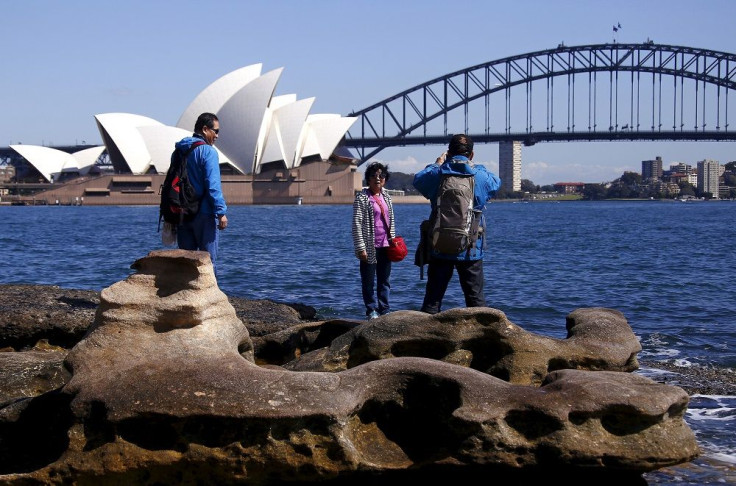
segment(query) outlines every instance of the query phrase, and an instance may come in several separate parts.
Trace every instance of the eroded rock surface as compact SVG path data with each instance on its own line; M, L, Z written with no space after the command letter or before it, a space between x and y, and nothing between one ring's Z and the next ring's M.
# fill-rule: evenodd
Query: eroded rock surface
M60 349L50 349L42 350L38 349L24 352L0 352L0 408L13 400L35 396L62 387L66 382L67 374L63 368L63 362L68 352Z
M33 349L41 342L64 349L70 349L82 339L94 320L96 310L99 303L99 292L91 290L66 289L51 285L0 284L0 351L25 351ZM233 296L227 296L239 319L245 323L252 336L260 336L281 331L311 321L316 319L316 310L312 307L298 303L283 303L266 300L254 300Z
M263 365L267 364L281 366L300 357L304 354L313 351L328 348L335 339L349 331L361 326L364 322L344 319L334 319L332 320L303 323L275 332L258 336L251 335L253 343L256 362Z
M91 332L69 353L66 363L73 376L61 392L52 392L0 409L0 484L55 483L173 484L182 482L272 484L288 481L343 480L347 483L361 475L403 473L406 480L441 471L457 479L468 473L494 475L525 471L576 473L598 471L605 477L642 472L690 460L699 453L692 433L682 418L689 399L683 390L628 373L563 370L550 373L539 387L515 385L476 370L432 359L411 356L371 361L338 373L305 373L263 368L248 359L251 347L248 332L218 288L206 252L156 251L135 263L138 273L104 290ZM42 424L50 426L42 446L26 439Z
M540 385L550 371L565 369L605 370L630 372L638 368L636 356L641 346L622 313L612 309L598 308L578 309L567 316L567 338L563 340L541 336L527 331L509 321L502 311L489 308L451 309L433 316L414 311L397 311L357 326L333 340L329 348L312 351L285 365L287 369L298 371L341 371L374 360L406 356L426 357L476 369L515 384Z
M32 285L0 284L0 407L15 400L36 396L63 386L68 376L62 365L67 352L82 339L92 325L99 302L99 291L66 289L50 285ZM315 318L315 308L301 304L279 303L267 300L251 300L229 296L228 299L234 308L238 318L247 324L248 329L258 336L300 326ZM293 352L284 362L295 358ZM266 351L272 350L274 346L270 345Z
M99 301L99 292L88 290L76 290L62 289L57 286L29 285L0 285L0 349L7 348L18 351L32 349L39 341L44 340L53 345L69 349L82 338L93 321Z

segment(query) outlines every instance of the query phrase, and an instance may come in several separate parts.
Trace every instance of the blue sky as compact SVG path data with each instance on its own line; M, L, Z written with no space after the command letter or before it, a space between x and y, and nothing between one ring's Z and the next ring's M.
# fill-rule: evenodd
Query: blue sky
M37 144L102 143L92 115L100 113L127 112L148 116L167 124L175 124L184 108L203 88L222 75L249 64L262 63L264 72L284 67L276 94L296 93L299 98L317 97L311 113L350 113L442 74L508 56L556 47L561 41L570 46L609 42L613 40L612 24L621 23L617 42L642 42L647 40L736 53L732 22L736 15L736 3L730 0L686 1L528 1L500 2L468 0L464 2L380 0L242 1L82 1L0 0L3 19L0 40L5 47L0 95L0 146L15 143ZM567 181L598 182L612 180L626 170L640 171L642 160L662 156L666 167L673 161L694 163L707 157L724 163L736 159L736 146L732 143L594 143L544 143L524 148L522 176L539 184ZM395 170L415 172L444 150L440 146L387 149L375 156ZM476 161L497 168L498 145L477 145Z

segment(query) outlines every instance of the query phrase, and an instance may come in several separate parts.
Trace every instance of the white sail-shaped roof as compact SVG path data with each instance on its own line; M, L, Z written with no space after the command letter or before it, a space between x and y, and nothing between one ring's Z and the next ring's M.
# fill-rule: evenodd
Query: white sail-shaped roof
M174 143L193 132L195 121L201 113L208 112L216 114L220 121L220 135L216 144L221 164L228 164L243 174L258 173L262 163L283 161L287 169L299 166L303 158L317 157L328 159L355 119L330 114L308 115L314 103L314 97L298 101L295 94L273 96L283 69L279 68L261 75L261 63L244 67L220 77L197 95L184 111L175 127L167 126L151 118L127 113L111 113L94 115L115 171L141 174L152 170L161 173L167 171Z
M296 160L299 140L311 108L316 98L309 98L280 106L272 111L270 127L259 164L283 160L287 168L294 168L297 164Z
M255 174L260 172L260 164L264 162L262 160L267 140L271 136L273 115L274 110L290 102L296 101L296 94L287 94L289 95L273 96L272 97L264 114L258 136L255 160L257 161L254 170ZM276 148L276 152L280 151ZM276 160L281 160L277 158Z
M75 159L76 160L80 175L86 175L95 164L106 148L104 145L83 149L72 154Z
M273 114L275 110L285 105L296 101L296 94L289 94L287 95L273 96L264 114L257 144L257 151L256 155L257 165L255 172L260 173L260 164L266 162L263 158L267 145L268 139L274 137L273 130ZM278 155L281 151L279 147L271 147L270 153L277 157L273 160L282 160Z
M258 63L238 69L219 78L201 91L184 111L176 125L178 127L192 132L196 121L199 115L207 112L217 114L223 106L232 96L246 85L261 75L262 64Z
M300 151L297 158L296 165L300 163L302 158L318 155L323 159L329 158L347 131L357 119L356 117L343 117L333 114L315 114L308 116L300 140Z
M293 103L297 101L297 94L287 94L285 95L280 95L272 97L268 107L271 110L275 110L287 105Z
M277 83L283 69L279 68L260 76L243 87L226 102L221 109L216 112L220 123L220 131L217 143L219 148L233 163L242 173L254 173L257 144L263 123L262 121L274 92Z
M165 126L147 126L138 128L144 141L152 160L151 164L158 173L166 173L170 165L171 155L175 147L175 144L184 138L192 135L192 132L177 127ZM219 163L233 165L231 161L221 152L215 148L218 151Z
M135 174L145 173L151 163L151 156L146 147L145 143L138 128L146 126L164 126L161 122L144 116L126 113L109 113L95 115L99 130L104 141L116 170L121 170L117 154L119 152L128 169ZM112 148L107 144L111 142L116 147Z
M78 169L78 164L73 155L63 151L42 146L29 145L17 144L9 147L19 154L24 158L45 178L47 182L51 182L52 178L57 179L64 169Z

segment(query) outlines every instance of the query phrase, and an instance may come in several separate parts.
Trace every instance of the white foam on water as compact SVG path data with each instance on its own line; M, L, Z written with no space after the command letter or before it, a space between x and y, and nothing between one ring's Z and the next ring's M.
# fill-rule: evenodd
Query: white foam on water
M681 354L680 351L673 349L667 349L664 348L660 349L654 349L641 352L640 355L641 357L654 359L657 358L674 358Z
M681 359L676 359L674 362L675 365L680 367L687 368L691 367L694 365L690 361L685 358L679 358Z
M687 412L688 418L695 421L701 420L724 421L736 421L736 396L718 395L705 395L697 394L692 396Z
M691 401L686 412L686 420L695 434L704 456L729 464L736 465L736 436L733 431L733 424L736 420L736 396L718 395L706 395L696 394L691 397Z
M702 399L701 398L714 400L720 403L724 403L731 402L736 403L736 395L719 395L697 394L693 394L692 398Z
M655 347L659 346L661 347L668 345L667 339L663 339L661 335L657 333L653 333L643 342L649 346Z
M706 455L715 460L730 464L736 465L736 453L730 454L721 453L715 452L717 453L712 453Z
M730 421L736 420L736 408L723 407L716 409L698 409L688 408L687 413L688 418L695 421L700 420Z
M656 377L677 375L679 374L672 371L654 368L641 366L635 373L653 379Z

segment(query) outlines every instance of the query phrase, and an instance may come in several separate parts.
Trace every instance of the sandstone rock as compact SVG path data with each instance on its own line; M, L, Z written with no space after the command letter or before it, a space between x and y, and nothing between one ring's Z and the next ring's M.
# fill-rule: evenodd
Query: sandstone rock
M21 398L32 397L61 387L65 384L67 376L63 368L63 362L66 356L67 352L63 350L34 350L23 352L0 352L0 408L11 401Z
M0 349L9 347L15 350L27 350L32 348L43 338L52 344L66 348L70 348L82 338L93 321L96 308L99 302L99 293L95 291L61 289L56 286L30 285L0 285Z
M66 364L74 374L61 393L52 392L0 409L0 478L0 484L96 482L125 484L222 483L276 484L283 481L351 480L369 474L405 473L404 478L431 477L439 470L457 480L469 471L494 477L516 471L598 471L607 476L634 474L690 460L699 453L692 433L682 418L689 399L683 390L628 373L563 370L551 373L539 387L514 385L475 370L427 358L405 357L372 361L338 373L300 373L259 367L248 359L249 335L216 284L206 252L156 251L135 263L138 273L104 290L94 324L88 336L69 353ZM39 455L25 438L38 423L49 424L49 414L55 420Z
M99 291L64 289L56 286L0 284L0 351L6 348L18 351L31 349L40 341L44 340L62 348L71 349L84 335L93 322L96 309L99 303ZM252 335L259 336L280 331L316 319L316 310L312 307L297 303L281 303L268 300L251 300L230 296L229 300L235 309L237 315L247 326Z
M257 364L282 365L297 358L308 352L327 347L338 337L362 324L360 321L337 319L332 320L304 323L286 328L280 331L256 337L251 334Z
M99 302L99 292L88 290L74 290L45 285L10 285L0 284L0 405L19 398L36 396L64 385L68 374L63 371L62 363L67 350L80 341L94 321L95 312ZM259 335L278 331L303 324L305 320L314 319L316 312L314 308L301 304L287 304L264 300L248 300L229 296L238 317ZM292 359L296 356L291 348L291 354L282 359L282 363ZM15 353L2 353L2 351L24 351ZM270 343L266 351L274 347ZM245 353L252 353L249 347Z
M539 385L551 370L576 369L622 371L629 372L638 369L636 355L642 348L622 313L611 309L597 308L578 309L567 316L567 338L563 340L545 337L531 333L510 322L502 311L490 308L464 308L449 310L433 316L414 311L398 311L364 323L336 338L327 350L318 350L301 356L284 366L293 371L341 371L373 360L409 356L426 357L476 369L513 383Z
M306 321L313 321L316 316L316 308L297 303L280 303L269 300L249 300L230 296L229 300L236 312L237 316L247 327L251 336L261 336L282 331L288 328L302 324Z

